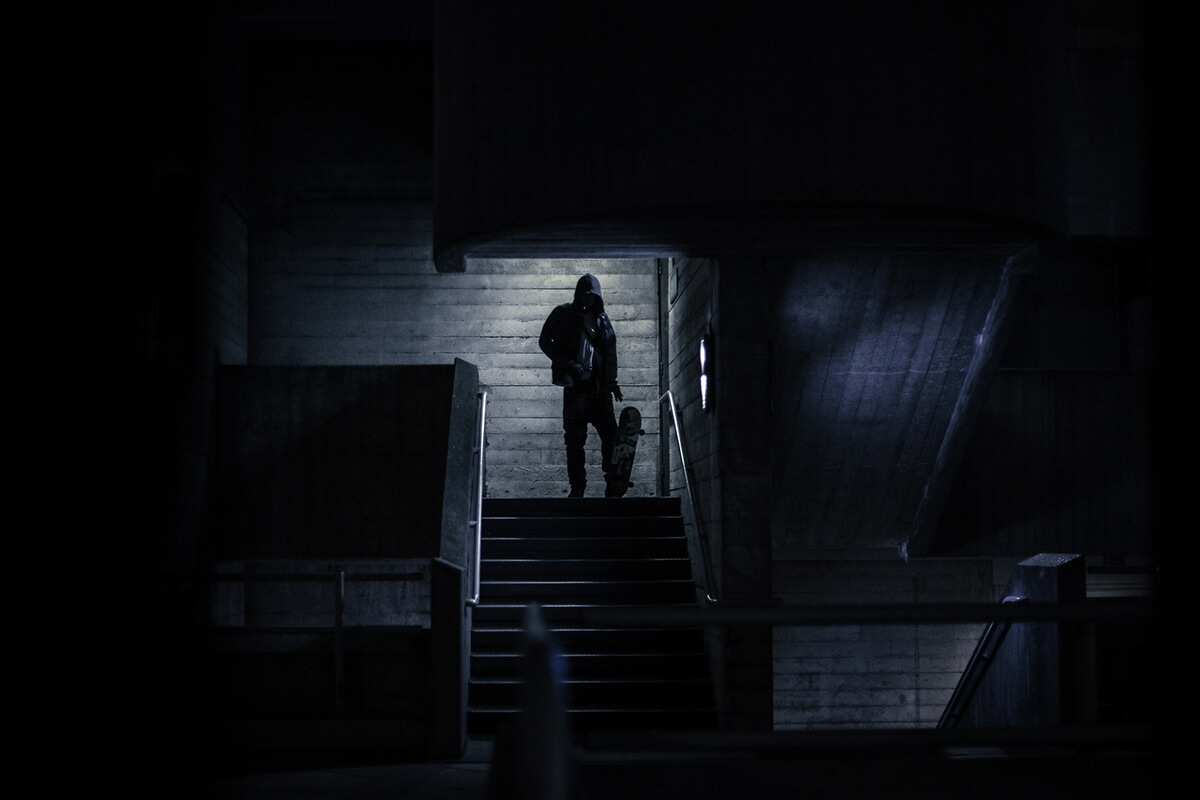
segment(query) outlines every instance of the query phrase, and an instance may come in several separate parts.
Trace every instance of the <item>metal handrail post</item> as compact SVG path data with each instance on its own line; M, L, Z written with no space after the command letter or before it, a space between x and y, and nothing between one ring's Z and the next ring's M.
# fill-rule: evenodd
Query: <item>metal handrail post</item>
M685 488L693 514L693 518L696 529L696 536L706 580L706 595L710 604L718 603L719 594L716 589L711 564L711 556L708 551L709 541L704 532L694 488L691 479L691 468L683 442L677 411L672 392L669 390L659 397L660 406L664 400L668 401L685 480Z
M334 620L334 697L335 705L339 710L345 707L345 647L344 628L345 606L345 570L338 570L334 576L335 581L334 588L335 607Z
M477 434L478 438L473 453L476 457L475 490L473 498L474 514L468 525L473 528L474 542L471 568L473 585L473 595L465 600L468 607L476 607L479 603L481 592L481 578L480 571L482 524L482 506L484 494L485 474L486 420L487 392L483 391L477 395L479 403Z

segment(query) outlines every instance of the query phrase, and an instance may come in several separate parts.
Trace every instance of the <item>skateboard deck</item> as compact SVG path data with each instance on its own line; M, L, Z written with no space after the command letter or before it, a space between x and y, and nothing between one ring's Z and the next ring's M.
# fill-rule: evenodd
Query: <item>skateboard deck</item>
M607 478L608 482L606 496L621 497L633 485L630 478L639 437L645 433L642 429L640 412L634 406L626 406L621 410L618 423L617 434Z

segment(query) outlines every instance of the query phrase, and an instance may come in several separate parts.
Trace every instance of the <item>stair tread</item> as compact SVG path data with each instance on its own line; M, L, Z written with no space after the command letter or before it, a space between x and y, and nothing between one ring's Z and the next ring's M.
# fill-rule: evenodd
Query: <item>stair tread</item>
M538 603L539 608L543 614L562 611L575 612L597 609L608 611L626 609L635 611L648 608L661 609L688 609L698 607L694 601L681 601L673 603L648 604L640 602L632 603L618 601L599 603L590 600L589 602L556 602ZM504 602L488 601L475 607L475 611L508 611L516 613L524 613L530 604L523 601Z
M533 541L544 542L559 539L565 542L577 543L587 538L583 536L523 536L516 534L484 534L484 542ZM681 534L667 534L655 536L626 535L623 530L621 535L607 536L594 536L595 541L608 542L618 539L624 539L633 542L646 542L661 541L676 542L687 538Z
M693 706L689 707L616 705L594 705L590 706L573 706L565 709L565 713L569 715L579 714L612 713L646 715L708 714L715 711L715 706ZM520 710L510 705L497 704L495 705L473 706L469 707L469 711L473 713L510 714L515 713Z
M593 705L589 706L575 706L564 709L566 714L592 713L639 714L647 715L651 714L676 717L681 715L690 716L715 714L715 705L676 707L668 707L620 705ZM520 709L506 704L489 704L491 705L469 706L468 713L475 715L498 715L509 716L519 713Z
M596 650L594 651L578 650L562 652L561 656L570 659L598 658L639 659L659 659L681 657L691 658L703 654L702 650L627 651ZM503 658L519 659L524 656L520 651L473 651L472 656L492 659Z
M593 584L620 584L627 583L650 584L658 583L663 584L690 584L694 581L690 578L662 578L649 577L645 578L584 579L572 578L541 580L485 579L480 581L482 585L537 584L576 584L580 583Z
M592 498L490 498L484 497L482 511L485 516L504 515L539 516L550 515L574 515L589 516L601 513L609 515L627 515L644 514L648 511L658 514L678 514L682 504L679 497Z
M484 540L494 537L517 535L528 539L549 538L627 538L639 531L661 530L660 535L680 536L683 525L682 518L631 518L613 517L583 521L567 519L543 518L532 520L510 520L506 518L490 518L484 517L481 522L481 534Z
M649 523L658 523L662 521L681 520L683 515L678 514L662 515L646 514L628 515L589 515L585 517L564 514L560 515L548 515L532 516L488 514L484 513L481 517L484 522L492 521L496 522L527 523L532 525L543 526L549 523L560 522L564 524L588 526L601 523L618 521L622 524L627 525L636 521L641 521Z
M568 678L563 680L563 684L610 685L657 685L679 683L707 684L709 680L705 675L696 677L630 678ZM522 679L514 677L495 677L487 678L472 679L470 683L493 685L511 686L521 685Z
M545 627L552 634L585 633L613 633L622 632L651 634L652 633L668 633L680 631L698 630L700 629L649 626L645 627L576 625L556 625L550 624ZM490 633L510 633L519 634L524 632L525 628L519 625L503 624L487 626L484 630Z
M495 568L514 567L522 568L534 564L545 564L545 574L553 576L555 568L573 570L593 564L598 572L605 567L628 567L635 564L654 564L670 566L688 565L690 574L690 563L688 559L674 556L636 558L632 557L572 558L549 557L545 558L486 558L481 561L481 566L486 573L489 567Z
M625 609L634 610L648 608L646 603L607 602L601 603L593 602L539 602L539 608L544 616L562 620L563 615L577 615L592 609L610 611ZM475 609L476 618L489 616L493 613L510 614L523 616L529 604L525 602L500 603L493 601L481 602ZM694 608L697 604L693 601L680 601L673 603L664 603L654 604L654 608Z

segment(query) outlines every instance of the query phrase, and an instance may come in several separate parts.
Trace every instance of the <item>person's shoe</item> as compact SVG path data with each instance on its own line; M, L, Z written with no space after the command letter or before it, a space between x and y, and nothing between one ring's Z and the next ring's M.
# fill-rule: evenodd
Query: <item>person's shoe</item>
M584 489L581 487L573 487L570 491L568 498L580 498L584 496Z

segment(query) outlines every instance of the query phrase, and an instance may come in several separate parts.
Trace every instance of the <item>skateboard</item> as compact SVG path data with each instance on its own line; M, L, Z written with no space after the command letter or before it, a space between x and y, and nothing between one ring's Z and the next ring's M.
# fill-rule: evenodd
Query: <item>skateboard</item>
M627 405L620 412L616 438L607 478L606 497L622 497L633 484L630 480L633 462L639 438L644 432L641 426L641 415L637 408Z

